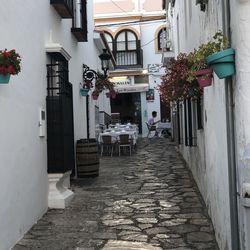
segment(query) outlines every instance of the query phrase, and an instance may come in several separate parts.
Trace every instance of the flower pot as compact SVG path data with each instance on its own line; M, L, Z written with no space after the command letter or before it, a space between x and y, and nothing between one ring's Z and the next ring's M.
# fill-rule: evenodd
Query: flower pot
M207 57L206 60L207 62L212 68L216 74L220 79L225 78L234 74L235 74L235 60L234 56L235 52L234 49L230 48L213 54Z
M92 95L93 100L97 100L99 96L99 93L95 92L93 92Z
M112 91L111 94L111 98L114 99L116 98L116 94L118 94L114 91Z
M0 74L0 84L8 84L9 83L10 75L11 74Z
M83 88L81 88L80 91L81 96L88 96L89 89Z
M205 87L210 86L212 85L213 75L213 70L211 68L208 68L200 70L196 72L195 71L196 78L198 82L200 87L204 88Z

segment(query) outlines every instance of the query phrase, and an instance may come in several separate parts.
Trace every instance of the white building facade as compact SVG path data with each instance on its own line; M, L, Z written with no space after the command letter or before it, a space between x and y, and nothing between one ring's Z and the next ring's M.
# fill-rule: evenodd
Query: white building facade
M250 8L250 1L227 0L199 1L177 1L163 1L163 5L167 6L173 32L175 56L182 52L191 52L201 44L208 42L217 31L223 31L231 43L231 47L235 49L236 73L233 77L220 80L214 73L214 81L212 86L204 88L202 104L202 119L203 127L199 129L195 128L194 134L196 139L195 145L189 146L185 144L185 123L181 120L180 132L182 139L178 141L180 150L191 170L204 199L211 217L220 249L250 249L249 192L250 146L250 115L249 102L250 98L249 75L249 29L250 19L248 15ZM185 107L181 103L179 111L183 115Z
M153 1L145 0L146 1L132 0L113 1L105 0L94 0L94 8L95 26L97 30L103 31L116 61L116 66L114 70L110 72L110 76L116 84L116 88L118 92L117 100L112 101L115 103L124 103L128 99L130 104L135 103L135 107L131 107L131 111L126 107L126 113L121 113L121 120L125 122L130 119L139 124L142 136L147 136L147 128L146 123L151 116L152 111L157 111L157 120L167 117L161 117L161 110L160 97L157 88L161 81L160 78L164 71L162 64L162 52L165 51L168 57L174 56L169 46L167 49L166 44L165 31L168 35L169 29L166 25L165 18L165 12L162 8L160 0ZM115 113L120 111L118 107L110 111ZM121 98L121 94L128 96ZM148 96L152 93L152 98ZM133 96L129 99L129 95ZM122 106L121 110L125 110Z
M72 87L72 94L70 99L72 103L71 109L69 110L72 128L71 150L73 171L75 166L74 157L74 149L76 141L87 136L86 117L86 98L80 95L80 85L83 81L82 74L82 67L83 63L94 69L101 68L98 56L102 51L101 47L97 48L94 42L93 21L93 8L91 0L86 6L86 1L72 1L75 6L76 13L70 1L61 1L61 5L53 5L53 0L49 1L39 0L35 1L29 0L22 2L11 0L1 4L0 11L0 20L2 24L0 28L1 35L0 46L1 50L8 49L14 49L21 55L21 72L17 75L11 76L9 84L0 84L0 112L2 116L2 121L0 125L1 136L0 149L1 189L0 198L1 202L0 217L0 250L10 249L48 209L49 186L48 175L48 152L52 151L48 147L48 133L51 133L46 126L49 116L46 111L49 88L48 83L55 73L59 75L53 79L55 86L61 78L60 67L53 66L53 61L57 62L61 60L68 68L62 73L68 76L63 84ZM89 112L90 120L90 137L95 138L95 110L100 107L110 113L110 106L99 98L96 102L90 98ZM81 4L87 14L86 20L82 20L77 9ZM49 90L56 95L60 95L60 90ZM67 187L70 183L64 183Z

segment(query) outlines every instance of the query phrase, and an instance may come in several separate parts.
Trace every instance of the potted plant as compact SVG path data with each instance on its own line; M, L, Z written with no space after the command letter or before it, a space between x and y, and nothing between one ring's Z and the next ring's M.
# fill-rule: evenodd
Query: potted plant
M225 78L234 74L235 74L235 60L234 56L235 52L233 48L228 48L228 41L226 37L221 33L223 32L218 32L214 35L212 43L211 41L211 44L215 46L214 47L213 53L206 57L206 61L208 65L210 65L216 74L220 79Z
M114 99L115 98L117 93L116 92L115 90L110 90L110 91L106 93L106 96L109 98L113 98Z
M205 88L203 87L211 86L213 79L213 70L208 65L206 62L206 57L212 53L213 53L214 46L209 42L210 43L200 45L198 49L193 52L189 53L188 58L191 64L191 66L190 75L191 75L196 78L200 86L200 87Z
M192 65L191 61L189 60L188 55L184 53L180 53L176 59L172 59L167 66L166 75L162 77L162 81L160 87L159 85L159 90L162 100L168 103L186 99L187 98L194 98L199 97L203 93L196 80L193 74Z
M107 90L111 91L114 90L114 83L110 81L108 77L103 75L104 74L98 73L97 74L97 78L95 84L95 89L99 90L101 93L103 90Z
M80 83L80 92L81 96L88 96L88 93L91 87L93 87L92 82L90 81L85 81L85 83L83 84Z
M9 51L8 52L6 48L4 51L0 50L0 83L8 83L10 78L10 75L14 75L18 74L21 70L20 63L21 63L21 59L19 54L13 49Z
M92 96L93 100L97 100L99 96L100 91L99 93L99 91L95 89L92 93Z

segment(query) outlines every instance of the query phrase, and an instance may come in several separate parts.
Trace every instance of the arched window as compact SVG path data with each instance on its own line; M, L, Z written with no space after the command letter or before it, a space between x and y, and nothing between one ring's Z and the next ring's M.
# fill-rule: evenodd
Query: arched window
M127 30L119 33L116 39L117 49L117 51L122 51L127 50L125 51L132 50L136 50L136 44L137 38L135 34L132 32Z
M111 34L105 31L104 34L105 37L108 43L110 50L113 51L113 38Z
M139 42L137 37L135 33L129 30L124 30L117 34L115 41L116 47L115 55L116 53L116 64L122 66L122 65L127 66L138 65L140 60L140 53Z
M158 49L159 50L169 51L171 47L170 35L169 34L169 29L163 28L159 31L157 39Z

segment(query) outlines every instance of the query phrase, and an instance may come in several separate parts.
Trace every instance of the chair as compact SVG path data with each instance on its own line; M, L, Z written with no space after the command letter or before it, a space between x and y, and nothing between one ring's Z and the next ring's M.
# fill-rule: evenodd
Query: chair
M112 141L112 136L110 135L101 135L100 141L101 147L101 156L103 155L104 147L106 147L109 153L110 150L110 152L111 158L113 155L113 151L115 144L116 143Z
M132 147L132 143L129 137L130 137L129 134L120 134L118 139L118 143L119 155L120 157L121 149L122 148L129 148L130 156L131 156Z
M157 126L153 125L152 126L147 123L149 122L145 122L147 126L148 130L147 138L149 138L149 134L150 136L151 132L155 132L154 135L156 135L157 131L156 132L156 127Z

